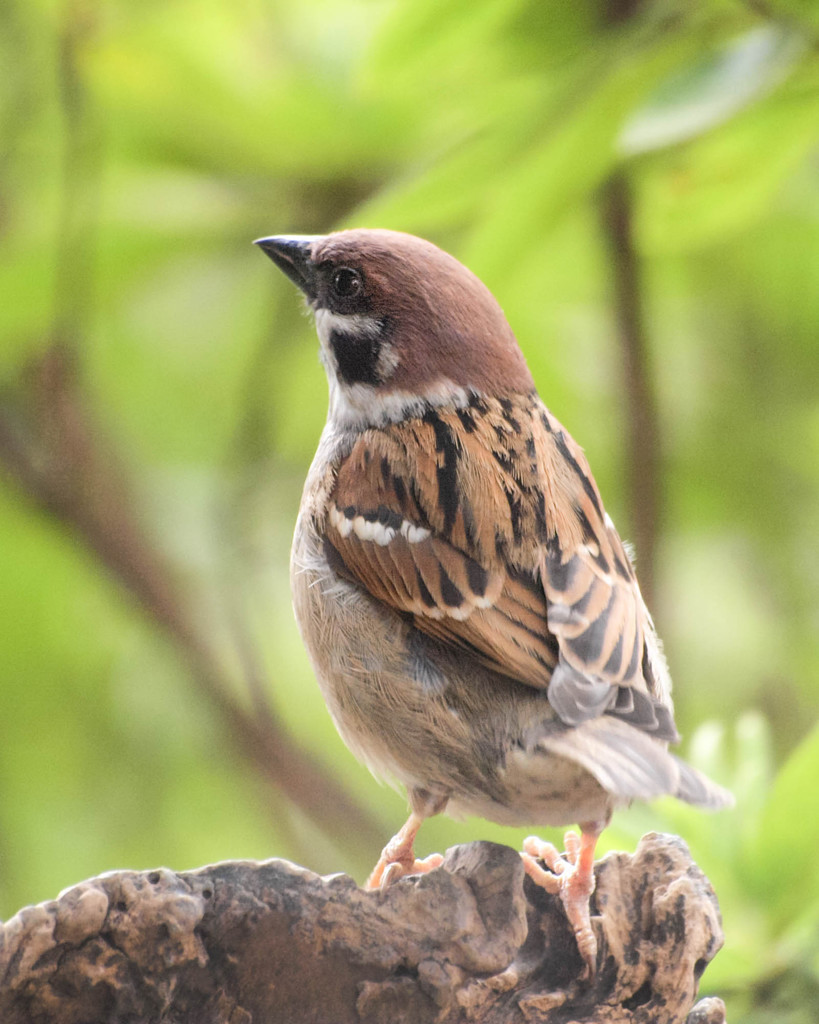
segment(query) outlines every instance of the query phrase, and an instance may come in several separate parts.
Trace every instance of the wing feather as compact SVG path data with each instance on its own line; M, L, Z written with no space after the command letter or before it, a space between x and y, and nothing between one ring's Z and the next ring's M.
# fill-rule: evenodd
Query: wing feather
M375 597L412 618L419 629L447 644L467 651L498 672L536 688L548 687L550 701L564 722L575 725L609 712L662 739L675 739L664 663L625 548L606 513L582 451L533 394L510 401L475 398L468 410L430 409L423 417L363 433L337 471L323 534L348 574Z

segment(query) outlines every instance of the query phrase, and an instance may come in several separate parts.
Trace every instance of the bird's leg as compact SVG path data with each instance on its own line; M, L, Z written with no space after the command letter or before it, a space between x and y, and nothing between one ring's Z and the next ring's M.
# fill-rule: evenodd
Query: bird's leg
M416 860L413 847L418 830L425 819L414 811L399 832L386 845L366 884L367 889L387 888L391 883L406 875L424 873L440 865L443 859L442 854L433 854L421 860Z
M536 883L551 893L559 895L563 903L567 918L574 932L580 954L586 965L587 977L593 977L596 967L597 942L591 927L589 902L595 886L594 869L594 852L597 840L605 822L582 823L580 835L573 831L566 833L564 840L566 848L565 857L551 844L531 835L524 841L522 857L525 871ZM539 860L544 861L548 870L540 866Z

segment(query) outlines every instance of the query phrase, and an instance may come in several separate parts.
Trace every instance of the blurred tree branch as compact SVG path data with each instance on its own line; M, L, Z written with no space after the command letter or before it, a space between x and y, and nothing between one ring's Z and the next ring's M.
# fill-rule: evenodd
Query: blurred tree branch
M621 168L614 171L601 187L598 197L601 224L611 266L614 313L621 356L627 427L626 467L628 503L632 519L633 538L639 563L641 591L649 608L654 607L655 567L660 499L659 462L659 420L643 319L640 267L633 236L633 200L627 171ZM640 12L642 0L603 0L602 23L613 28L623 24Z
M201 692L215 709L242 757L306 813L322 830L354 846L376 848L380 831L372 817L351 799L338 783L285 733L268 703L255 702L249 712L230 693L231 679L197 627L167 567L139 522L129 482L89 411L88 400L77 383L78 369L65 348L54 342L30 369L28 381L0 403L0 460L24 493L45 511L64 523L126 590L130 592L145 613L174 644Z
M628 180L624 171L618 171L611 176L601 189L599 201L602 225L611 265L614 309L621 356L627 421L627 488L633 527L633 537L639 561L641 589L648 605L652 606L655 584L655 566L660 498L659 458L659 420L642 313L641 283L638 256L635 249L632 231L632 199Z
M61 522L135 600L145 614L171 641L199 690L215 710L241 757L307 815L322 831L354 850L377 849L382 835L373 817L349 796L342 786L286 733L267 699L262 699L263 675L256 653L244 650L241 659L253 705L248 710L232 692L232 676L206 638L173 574L140 521L128 473L104 427L95 416L90 396L82 383L81 346L93 282L94 226L101 156L100 138L78 68L78 54L94 32L94 6L68 2L59 41L61 98L65 127L62 203L56 249L54 325L43 349L32 361L18 383L0 393L0 464L30 501Z

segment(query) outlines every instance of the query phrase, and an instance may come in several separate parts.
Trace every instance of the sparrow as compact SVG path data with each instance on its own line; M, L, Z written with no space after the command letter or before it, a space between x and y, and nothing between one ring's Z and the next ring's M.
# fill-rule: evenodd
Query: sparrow
M523 866L533 880L562 899L589 976L595 971L596 943L590 917L595 842L617 807L667 794L711 810L730 805L732 796L667 750L677 740L668 669L628 553L606 511L583 451L543 403L511 328L490 290L460 262L428 241L396 231L355 229L319 236L271 236L255 242L303 293L314 317L329 388L329 415L305 484L292 547L291 586L296 620L330 713L346 745L375 775L406 787L411 813L401 830L385 847L367 885L373 889L441 864L440 854L416 860L413 843L422 821L433 814L475 815L506 825L560 826L579 822L580 832L567 833L565 854L534 836L524 841Z

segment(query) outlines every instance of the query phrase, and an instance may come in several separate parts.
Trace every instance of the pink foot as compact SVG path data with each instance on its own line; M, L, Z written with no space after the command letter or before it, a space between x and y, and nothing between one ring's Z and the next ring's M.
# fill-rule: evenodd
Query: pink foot
M398 834L391 839L384 849L366 884L367 889L385 889L400 878L409 875L425 873L439 866L443 860L443 856L437 853L420 860L416 859L414 853L414 841L423 819L413 813Z
M564 906L567 918L574 932L580 954L586 966L586 977L592 977L596 970L597 942L591 926L589 903L595 884L593 868L594 860L594 849L600 830L585 826L580 835L573 831L567 832L564 839L566 850L565 856L560 854L554 845L533 836L527 838L523 845L524 849L521 855L526 872L534 882L553 894L559 895ZM544 861L546 868L542 867L539 861Z

